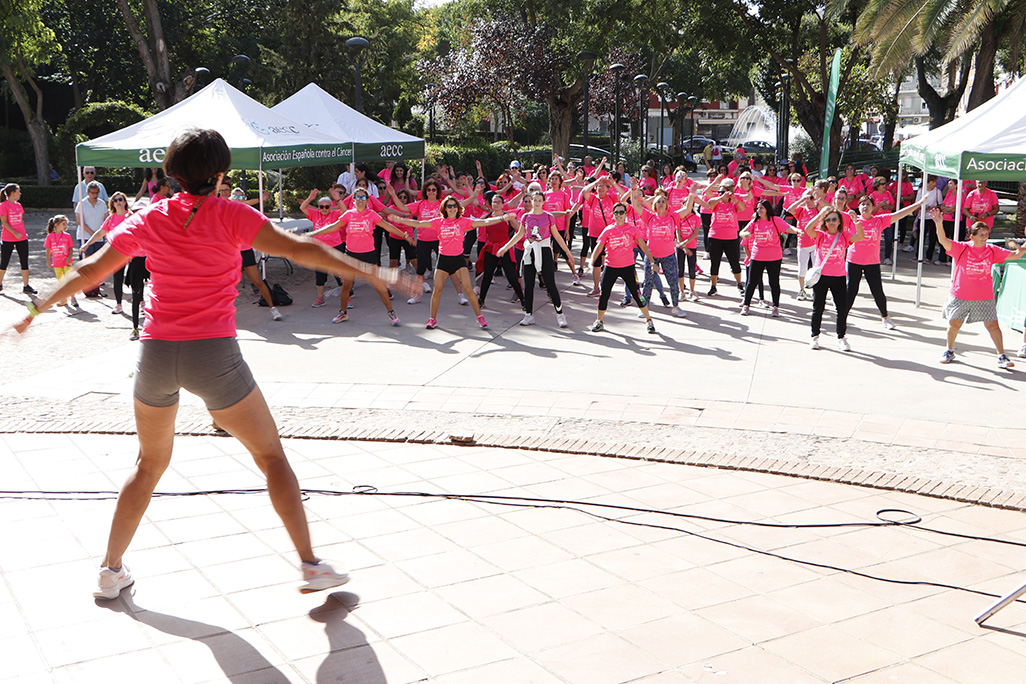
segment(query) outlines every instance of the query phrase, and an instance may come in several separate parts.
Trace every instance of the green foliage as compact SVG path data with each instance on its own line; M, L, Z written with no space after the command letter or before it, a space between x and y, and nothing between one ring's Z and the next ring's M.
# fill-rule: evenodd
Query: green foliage
M428 144L427 149L427 169L430 174L436 166L443 164L451 166L455 170L476 173L475 162L480 160L484 174L493 181L504 170L508 167L509 161L513 158L508 151L496 146L489 145L485 146L461 147L446 145L438 145ZM411 167L411 173L419 179L419 169Z
M121 101L107 101L88 104L72 113L62 126L58 129L55 139L57 148L56 165L67 171L75 167L75 146L79 143L109 133L147 118L151 114L137 105Z
M27 132L18 130L0 128L0 178L8 179L17 176L28 176L34 172L32 141ZM32 182L36 182L34 176Z
M45 209L50 208L63 210L67 214L70 210L74 189L74 185L57 185L43 186L20 184L22 194L20 202L26 209Z

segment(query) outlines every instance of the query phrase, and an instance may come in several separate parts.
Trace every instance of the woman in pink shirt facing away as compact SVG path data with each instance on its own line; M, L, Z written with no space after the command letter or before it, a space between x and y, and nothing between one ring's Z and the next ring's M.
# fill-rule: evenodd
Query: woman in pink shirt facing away
M821 276L813 286L813 311L811 321L811 349L820 349L819 337L828 291L833 298L836 311L836 328L839 350L849 352L851 348L845 337L848 308L846 277L846 255L850 245L863 239L861 225L848 226L841 211L833 207L826 207L805 227L806 235L815 241L816 263L821 266Z
M942 311L943 315L948 321L946 347L939 362L945 365L955 360L954 343L963 324L968 323L983 322L991 338L998 356L998 367L1002 369L1012 368L1014 364L1004 352L1002 333L998 322L991 267L1010 261L1018 260L1026 254L1026 245L1020 245L1015 252L987 243L992 229L984 222L976 222L968 230L969 242L952 241L944 231L942 210L934 208L931 212L938 241L954 261L954 273L949 296Z
M348 258L318 241L292 235L276 228L253 207L215 197L214 192L231 165L231 152L221 135L212 130L190 129L180 134L167 149L163 168L184 190L129 217L108 235L107 244L66 276L56 291L34 307L16 329L23 333L40 311L77 292L91 289L134 256L147 255L153 295L146 305L146 318L135 376L134 404L140 448L136 464L120 491L95 596L112 600L135 581L121 559L146 511L155 488L171 459L180 387L202 398L216 423L238 439L251 454L265 478L272 503L302 561L303 592L322 590L348 582L348 575L331 567L314 554L298 482L282 447L274 420L236 342L235 303L240 276L241 250L251 245L263 253L280 255L307 267L376 283L389 276L395 286L409 287L397 274Z

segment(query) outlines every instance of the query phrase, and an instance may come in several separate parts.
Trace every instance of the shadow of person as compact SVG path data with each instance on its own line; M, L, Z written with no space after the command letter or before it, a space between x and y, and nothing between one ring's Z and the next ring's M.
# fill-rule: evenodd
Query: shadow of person
M386 678L377 656L361 631L345 620L360 601L358 596L348 592L334 592L327 597L322 605L310 611L309 615L313 620L323 623L329 642L329 652L318 668L316 680L317 684L336 684L340 682L358 684L386 684Z
M115 612L123 612L135 620L163 633L196 641L209 648L217 663L224 673L226 680L234 682L252 682L254 673L260 672L262 682L289 684L290 679L270 662L250 643L230 630L222 627L150 610L135 604L130 592L123 592L117 601L97 600L97 605ZM245 672L240 672L240 663L244 665Z

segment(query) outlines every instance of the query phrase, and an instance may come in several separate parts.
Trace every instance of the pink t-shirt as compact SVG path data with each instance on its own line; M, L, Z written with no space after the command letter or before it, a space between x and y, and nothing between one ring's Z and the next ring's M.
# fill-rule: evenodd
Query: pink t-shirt
M418 221L432 221L432 227L423 227L418 230L417 239L423 241L435 241L439 240L437 229L433 226L433 220L441 217L441 201L418 200L407 204L409 210ZM462 246L460 252L462 255Z
M769 219L754 219L745 227L751 234L751 259L758 261L780 261L783 257L780 236L788 232L790 227L781 217L773 217Z
M753 240L751 236L741 239L740 243L744 256L744 260L742 265L746 267L750 265L752 258L752 250Z
M68 232L55 232L47 235L44 242L44 248L50 249L50 267L55 268L66 267L72 265L72 254L74 247L74 240Z
M634 252L638 238L644 239L641 230L629 222L622 225L613 224L606 227L597 238L598 243L605 245L605 262L608 267L619 268L633 266L635 261Z
M957 183L950 181L947 186L946 192L942 204L946 205L942 207L943 220L954 221L955 208L957 205ZM950 205L950 210L947 206Z
M807 188L803 182L800 186L794 186L789 184L780 186L779 190L783 193L783 207L785 208L797 201L803 196Z
M948 252L955 264L954 275L950 292L954 298L973 301L988 300L994 298L992 274L992 265L1004 263L1011 252L995 245L974 246L968 242L953 241Z
M676 246L676 235L680 220L676 214L668 212L660 218L656 213L645 210L642 218L645 228L645 239L654 257L663 258L675 254Z
M108 233L119 225L128 218L129 214L112 214L108 215L101 227L101 231Z
M893 219L893 213L884 213L875 215L869 218L860 218L859 221L863 229L864 239L851 245L848 255L848 262L860 265L872 265L880 263L880 243L884 229L890 225Z
M965 200L965 208L971 213L972 217L969 224L978 220L983 222L992 228L994 223L994 216L978 219L976 217L991 210L998 205L998 199L996 193L989 188L982 191L978 189L972 190L967 196Z
M534 214L527 211L520 219L525 231L525 240L538 241L548 240L550 238L552 229L557 226L557 218L546 212L539 214Z
M658 186L657 181L650 176L645 178L644 178L639 182L639 186L644 194L649 196L652 195Z
M805 229L810 221L818 214L818 209L810 209L807 205L803 204L797 207L791 212L797 221L797 227L799 231L799 237L798 242L799 248L807 248L815 245L815 239L808 237Z
M432 230L437 233L439 242L439 254L446 256L461 256L463 252L463 238L466 231L474 230L471 219L463 216L458 219L449 219L435 218L431 220Z
M613 222L613 205L617 202L611 190L600 200L597 193L590 194L584 208L589 237L596 237L600 235L606 226Z
M690 193L690 189L686 187L684 188L679 188L673 187L667 190L667 200L669 212L677 213L685 204Z
M857 176L850 178L846 176L838 180L838 185L846 190L848 198L848 207L853 209L858 207L858 196L864 193L864 185L861 179Z
M23 218L24 210L20 202L6 200L0 204L0 216L4 216L11 228L18 232L18 234L13 233L5 227L2 230L2 237L0 237L0 241L7 242L15 242L27 239Z
M735 194L739 198L745 203L745 210L739 210L737 215L738 221L749 221L753 219L755 214L755 207L764 192L760 186L754 185L749 191L745 192L739 187Z
M314 231L334 223L339 220L341 213L339 210L331 210L327 214L323 214L318 210L308 213L308 219L312 222ZM313 238L325 243L328 247L334 247L342 243L346 240L346 231L344 227L340 227L337 231L315 236Z
M374 251L374 233L376 225L381 220L381 216L375 211L368 209L362 213L352 210L346 211L339 219L342 225L346 230L346 248L349 253L365 253Z
M883 213L884 209L881 208L886 204L891 207L890 211L894 211L895 201L893 196L890 192L884 191L875 191L868 194L874 201L874 213L879 214Z
M701 227L701 220L698 214L692 213L680 220L680 227L681 239L686 242L686 247L690 249L697 249L697 238L698 232Z
M827 276L843 276L847 275L846 260L846 254L851 238L855 231L847 226L836 235L829 234L826 230L821 228L816 230L816 263L823 264L822 275Z
M712 208L712 216L709 233L710 238L725 240L733 240L738 238L738 210L736 205L732 202L724 201L720 201Z
M564 189L559 190L553 190L545 193L545 200L543 208L546 212L564 212L569 210L571 206L571 200L570 193ZM560 232L565 232L567 227L567 215L554 216L557 228Z
M150 277L151 296L145 310L145 325L141 339L184 340L209 339L236 336L235 303L241 272L241 250L249 248L258 232L268 220L265 216L246 204L207 196L189 223L189 216L200 197L180 192L172 199L147 207L124 221L106 237L111 248L128 257L146 256Z

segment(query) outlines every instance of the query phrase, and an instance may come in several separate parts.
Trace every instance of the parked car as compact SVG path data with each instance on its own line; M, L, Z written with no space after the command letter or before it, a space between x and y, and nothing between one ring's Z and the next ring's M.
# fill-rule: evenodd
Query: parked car
M747 154L763 154L774 155L776 151L776 146L765 141L757 140L751 140L742 143L741 146Z
M692 150L696 154L700 153L708 144L716 144L717 141L706 137L698 136L691 138L686 138L682 140L682 145L684 149Z

